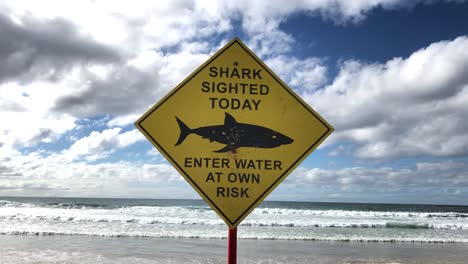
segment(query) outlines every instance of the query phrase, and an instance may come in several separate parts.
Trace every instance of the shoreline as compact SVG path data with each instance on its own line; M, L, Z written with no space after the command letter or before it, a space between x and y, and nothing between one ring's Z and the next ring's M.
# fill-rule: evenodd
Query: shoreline
M159 263L163 264L188 263L225 263L227 242L225 239L194 239L166 238L79 236L1 235L0 244L0 254L2 258L2 263L16 264L23 263L58 263L62 262L71 263ZM394 243L319 241L281 240L238 240L238 263L311 263L315 264L336 263L403 263L414 264L418 263L433 264L451 263L456 264L466 263L468 256L468 244L464 243Z
M345 243L366 243L389 244L463 244L468 245L468 242L460 241L451 241L429 240L425 241L421 240L414 240L410 239L406 241L394 239L364 239L360 238L352 239L348 238L338 239L305 238L301 239L289 238L282 238L268 237L264 238L252 237L238 237L238 241L270 241L313 242ZM217 237L208 237L190 236L186 237L172 236L161 236L157 237L149 235L148 236L140 235L101 235L97 234L93 235L84 234L66 233L40 232L12 232L10 233L0 233L0 237L5 236L20 236L43 237L54 236L61 237L68 236L81 237L114 238L157 239L168 240L198 240L205 241L227 240L227 236Z

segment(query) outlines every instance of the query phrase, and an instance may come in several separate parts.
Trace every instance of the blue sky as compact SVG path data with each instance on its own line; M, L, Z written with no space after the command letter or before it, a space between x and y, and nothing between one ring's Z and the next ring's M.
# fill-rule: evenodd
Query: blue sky
M199 198L195 192L141 134L132 124L141 115L233 37L239 37L298 94L334 126L335 132L282 183L267 199L304 201L468 204L468 106L468 4L464 1L365 1L200 1L180 0L149 3L142 2L114 1L112 5L102 1L3 1L0 5L0 55L2 59L0 74L0 196L57 196L163 198Z

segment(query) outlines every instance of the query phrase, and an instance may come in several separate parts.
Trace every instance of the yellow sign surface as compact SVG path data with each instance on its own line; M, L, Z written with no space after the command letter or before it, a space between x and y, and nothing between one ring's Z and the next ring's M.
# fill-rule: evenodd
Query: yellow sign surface
M230 227L235 227L276 187L333 131L332 127L298 96L282 81L249 49L236 37L215 54L140 118L135 125L146 137L184 177L190 184Z

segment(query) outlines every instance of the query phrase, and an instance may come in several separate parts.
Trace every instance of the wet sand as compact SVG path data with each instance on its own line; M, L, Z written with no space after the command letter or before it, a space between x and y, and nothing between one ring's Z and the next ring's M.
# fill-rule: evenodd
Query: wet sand
M175 239L119 237L79 236L56 235L50 236L18 235L0 235L0 263L4 264L35 263L153 263L163 264L202 263L226 263L226 240ZM301 263L323 264L366 263L409 263L440 264L444 263L465 264L468 258L468 243L389 243L345 242L296 241L274 240L238 240L238 264Z

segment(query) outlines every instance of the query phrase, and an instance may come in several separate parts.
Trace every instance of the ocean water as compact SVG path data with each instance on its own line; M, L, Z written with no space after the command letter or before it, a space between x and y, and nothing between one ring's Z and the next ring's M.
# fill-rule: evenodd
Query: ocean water
M266 201L254 210L238 227L238 239L250 240L319 241L362 242L431 243L468 243L468 206L371 204L333 203L287 202L272 202ZM0 235L11 237L20 235L110 237L164 238L181 239L224 239L227 235L227 228L223 221L201 200L114 199L64 198L24 198L0 197Z

